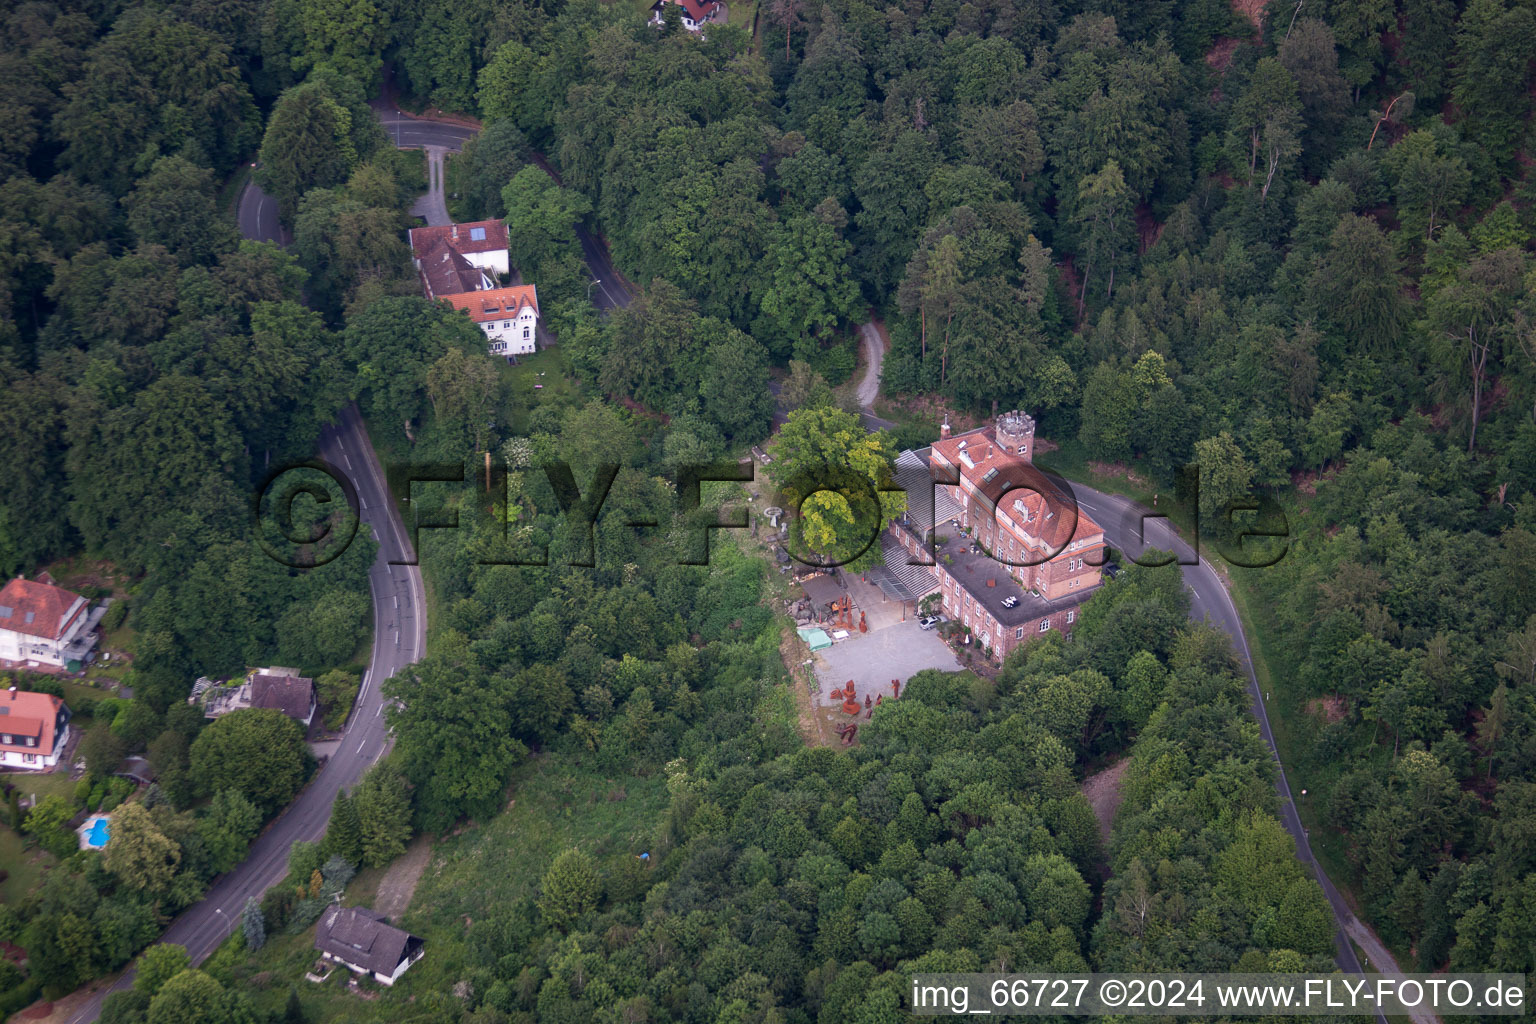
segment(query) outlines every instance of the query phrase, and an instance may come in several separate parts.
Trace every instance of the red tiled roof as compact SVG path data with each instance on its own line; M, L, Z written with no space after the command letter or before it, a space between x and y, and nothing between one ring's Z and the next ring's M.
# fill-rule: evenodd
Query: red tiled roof
M482 271L474 266L457 250L444 240L439 239L421 260L421 273L429 298L475 291L482 282Z
M59 587L18 577L9 581L0 592L0 628L52 640L61 639L77 617L85 613L88 603L78 595Z
M534 313L538 313L536 285L519 286L438 296L455 307L466 311L475 322L480 323L517 316L525 307L531 307Z
M696 24L705 22L719 10L720 5L718 0L676 0L661 0L661 2L677 2ZM659 2L657 8L661 7Z
M992 427L984 427L935 442L932 448L933 460L957 468L968 487L963 482L960 491L973 503L979 496L1027 535L1040 540L1042 549L1058 549L1072 540L1081 540L1102 534L1102 528L1079 507L1073 524L1072 504L1030 460L1008 451L997 442Z
M11 742L0 742L0 750L37 754L52 753L55 737L55 727L64 705L62 699L51 695L21 691L0 691L0 734L15 737L36 737L38 741L35 746Z
M498 219L450 225L412 228L409 233L410 243L416 259L423 259L441 241L445 241L462 254L506 250L509 246L509 232L506 224ZM476 228L483 232L483 238L475 239Z

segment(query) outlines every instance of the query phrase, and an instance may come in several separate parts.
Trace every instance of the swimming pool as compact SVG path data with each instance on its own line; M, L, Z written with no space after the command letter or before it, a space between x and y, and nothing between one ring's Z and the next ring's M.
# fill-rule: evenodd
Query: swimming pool
M109 818L103 816L92 819L84 835L87 847L93 849L99 849L105 846L110 838Z

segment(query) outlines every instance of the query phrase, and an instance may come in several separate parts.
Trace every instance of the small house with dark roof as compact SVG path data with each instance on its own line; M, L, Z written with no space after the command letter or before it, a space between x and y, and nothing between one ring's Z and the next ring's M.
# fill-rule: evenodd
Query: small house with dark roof
M7 666L67 668L71 662L83 662L99 638L96 627L105 611L105 604L92 608L86 599L51 583L18 577L8 581L0 591L0 664Z
M342 908L334 906L326 911L316 928L315 947L325 959L342 964L357 974L372 974L374 980L383 985L393 985L408 968L422 957L424 944L422 939L389 924L384 915L363 907Z
M445 240L439 238L429 252L417 262L426 296L431 299L496 287L486 269L477 266Z
M52 695L23 691L13 687L0 693L0 767L47 771L56 767L69 739L70 709L60 698Z
M253 673L250 678L251 707L255 708L277 710L307 729L315 714L317 706L313 679L297 675L297 670L289 668L267 668Z
M307 729L315 715L317 704L313 680L299 675L295 668L271 667L252 671L243 681L233 685L204 685L201 679L187 702L201 705L206 718L215 719L235 711L255 708L279 711Z

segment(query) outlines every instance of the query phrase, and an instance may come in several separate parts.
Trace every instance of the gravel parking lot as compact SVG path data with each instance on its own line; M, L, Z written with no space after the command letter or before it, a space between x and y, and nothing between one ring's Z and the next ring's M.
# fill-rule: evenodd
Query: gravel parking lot
M906 680L925 668L956 672L962 667L953 653L934 631L922 631L913 617L863 635L855 632L850 638L816 654L813 667L821 687L815 701L825 707L842 703L829 697L830 691L840 687L850 679L855 681L860 700L864 694L891 696L890 681L894 679Z

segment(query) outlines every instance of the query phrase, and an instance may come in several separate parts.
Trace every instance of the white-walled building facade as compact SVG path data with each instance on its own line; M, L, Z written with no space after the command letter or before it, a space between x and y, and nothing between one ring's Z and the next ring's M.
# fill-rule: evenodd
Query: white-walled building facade
M85 598L50 583L16 577L0 588L0 663L8 666L63 668L74 662L83 662L97 641L96 626L105 608L93 610Z
M535 352L539 311L536 287L532 285L519 286L443 296L452 305L465 311L485 333L490 354L508 356L528 354Z
M0 768L47 771L56 767L69 739L70 710L60 698L52 695L22 691L14 687L0 693Z
M508 225L500 221L485 221L444 226L417 228L410 232L411 249L427 298L444 301L466 312L486 337L488 353L509 358L533 353L537 345L537 326L539 311L535 285L499 286L498 276L510 274Z
M510 273L509 252L509 231L506 223L498 219L467 223L413 228L408 235L416 264L419 270L425 258L441 244L445 243L464 258L470 265L484 270L494 276Z

